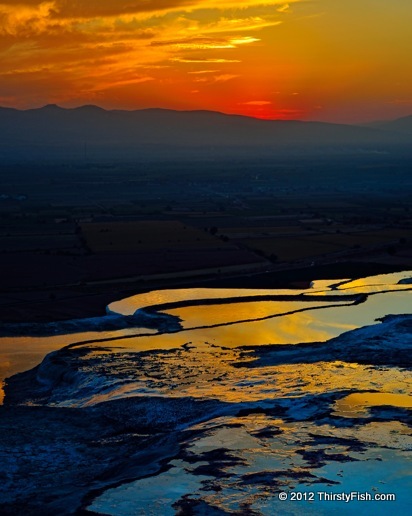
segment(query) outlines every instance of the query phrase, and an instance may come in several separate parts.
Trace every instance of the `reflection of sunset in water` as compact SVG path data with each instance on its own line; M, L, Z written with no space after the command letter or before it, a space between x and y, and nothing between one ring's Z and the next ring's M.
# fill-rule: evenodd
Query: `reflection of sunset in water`
M389 406L412 409L412 396L406 394L402 394L379 392L368 392L364 393L354 393L335 402L335 413L341 416L355 418L368 416L368 408L380 406ZM408 392L412 392L410 388Z
M248 296L281 295L291 295L296 296L301 294L310 295L330 294L337 295L347 295L361 293L373 293L381 291L393 291L412 290L411 285L403 285L398 282L412 276L412 272L402 272L365 278L353 281L349 280L317 280L312 282L311 288L302 290L292 289L220 289L210 288L158 290L136 295L111 303L108 307L109 311L126 315L132 315L136 310L146 307L166 303L191 300L231 298ZM340 285L337 290L329 288L334 285Z
M259 319L276 315L288 313L305 309L312 309L318 307L326 307L334 303L323 302L319 301L306 302L302 301L290 302L264 301L258 302L236 303L216 305L187 307L170 310L167 310L167 314L176 315L182 319L182 327L187 328L212 325L217 324L224 324L230 322ZM342 305L346 301L342 299Z
M110 346L139 351L177 348L189 342L198 344L205 342L225 347L254 346L273 344L292 344L318 342L324 342L345 332L370 324L376 324L376 320L388 314L402 314L412 310L411 298L409 292L391 292L371 296L364 304L321 308L264 320L187 330L180 332L139 337L109 342ZM242 311L233 310L233 304L178 308L167 312L183 319L183 325L188 327L219 324L218 320L222 325L222 314L226 313L229 320L237 320L239 314L249 316L265 312L269 305L264 302L242 303ZM279 303L280 309L284 303Z
M4 399L3 383L4 379L20 372L26 371L38 365L48 353L50 353L70 344L81 341L98 340L103 337L112 337L126 335L130 333L136 334L141 333L154 333L154 330L130 328L111 332L89 332L60 335L35 337L23 336L25 337L8 337L0 338L0 406Z
M59 349L66 345L79 340L85 340L91 338L98 338L99 334L95 332L70 335L63 335L48 337L9 337L0 339L0 405L3 401L4 394L1 381L8 377L20 372L28 370L37 366L48 353Z
M189 344L183 348L152 354L146 354L139 358L128 350L115 349L113 354L109 351L92 351L81 360L87 364L98 355L105 371L110 371L110 375L105 377L105 391L79 397L74 393L75 399L70 402L77 406L91 405L115 399L134 396L148 396L171 395L175 397L190 397L238 403L311 395L318 395L326 392L345 391L349 388L361 390L367 385L373 385L375 389L383 392L391 390L406 393L412 391L412 378L397 368L382 369L360 364L340 361L320 361L312 363L286 364L270 364L271 356L263 355L258 364L254 364L255 356L253 351L227 348L206 344ZM127 377L127 381L120 380Z
M241 346L248 346L274 344L287 344L308 343L318 341L325 341L345 331L355 328L355 325L335 325L331 322L319 322L311 312L304 312L271 319L228 325L195 329L174 333L140 337L110 342L110 346L130 349L136 351L141 351L159 349L170 349L179 347L189 342L200 343L206 342L220 346L234 348ZM198 307L185 310L187 314L190 310L196 311ZM180 313L180 309L173 311L175 315ZM189 319L186 323L192 325ZM209 320L209 324L214 324Z
M126 318L134 324L145 320L160 331L137 328L57 336L2 339L2 374L34 366L51 350L36 371L9 378L6 388L6 403L47 411L54 418L63 411L61 430L66 431L68 412L102 419L103 450L114 435L116 448L126 434L127 451L131 440L142 439L143 445L131 459L131 469L124 486L124 470L120 482L107 483L87 509L115 516L151 513L156 499L156 514L175 514L201 502L205 514L211 509L234 515L246 510L264 516L283 513L276 490L314 492L320 489L330 492L349 492L359 489L396 492L402 507L409 507L410 489L405 474L411 441L407 410L412 408L412 376L409 370L412 323L412 315L409 286L396 284L400 276L390 276L391 283L378 285L374 278L340 290L328 290L329 282L317 282L305 293L320 296L310 302L304 297L259 300L252 296L274 294L270 291L204 289L143 294L145 302L165 305L139 312L137 318ZM143 298L139 296L122 307L135 312ZM324 504L310 506L313 514L324 514ZM357 290L371 295L347 299L346 295ZM136 474L136 460L143 450L145 459ZM116 429L105 435L106 427L114 424ZM92 426L91 436L95 453L95 433ZM124 462L124 448L120 448L122 469ZM316 288L332 297L324 298ZM59 348L70 343L78 343L63 349ZM159 469L159 458L166 467Z
M313 301L252 301L213 305L200 305L170 309L167 313L180 317L182 326L186 331L138 337L139 334L157 333L153 330L134 328L110 332L93 332L43 337L13 337L0 339L0 381L8 376L35 367L46 354L71 343L94 340L97 344L100 339L114 339L133 334L130 338L110 341L110 347L139 351L177 348L189 342L199 345L206 343L224 347L255 346L271 344L290 344L324 342L349 330L375 323L377 319L389 314L400 314L411 312L410 284L398 285L400 280L410 277L410 273L397 273L353 281L340 285L341 290L329 290L327 286L339 283L335 280L325 280L314 282L311 289L301 291L291 290L213 289L181 289L166 291L157 291L138 295L112 304L109 308L129 315L144 306L181 301L194 300L199 303L203 299L241 298L247 296L317 294L342 294L342 301L325 302L320 299ZM362 292L374 293L380 289L389 293L370 295L366 302L356 305L344 299L344 295ZM254 320L302 309L306 311L260 320ZM251 322L235 323L240 320L251 320ZM215 327L195 328L216 325Z
M385 290L410 290L412 286L411 284L399 284L400 281L408 279L412 277L412 271L405 271L405 272L385 274L349 281L339 286L339 289L348 293L348 291L355 293L370 293L379 292Z
M109 311L126 315L131 315L137 310L149 306L182 301L192 300L213 299L236 298L238 297L274 295L290 295L297 296L304 293L311 292L313 290L267 289L237 289L194 288L190 289L174 289L153 291L133 296L111 303L108 307Z

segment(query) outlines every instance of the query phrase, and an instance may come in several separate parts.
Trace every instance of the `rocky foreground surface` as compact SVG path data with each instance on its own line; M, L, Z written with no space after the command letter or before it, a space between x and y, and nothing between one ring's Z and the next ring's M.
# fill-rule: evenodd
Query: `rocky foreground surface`
M404 473L412 445L410 399L411 377L412 315L387 316L381 323L345 333L329 342L286 346L244 347L233 349L190 342L181 348L140 352L89 345L68 347L48 355L37 368L8 379L4 406L0 407L0 446L2 514L189 514L271 514L282 509L277 495L282 491L338 491L355 489L380 493L397 492L397 501L384 507L405 508L410 487ZM383 392L398 393L397 401L371 403L367 396ZM319 502L301 507L308 513L325 514L332 507ZM353 394L366 398L355 406L345 405L345 401ZM293 515L296 507L288 505Z

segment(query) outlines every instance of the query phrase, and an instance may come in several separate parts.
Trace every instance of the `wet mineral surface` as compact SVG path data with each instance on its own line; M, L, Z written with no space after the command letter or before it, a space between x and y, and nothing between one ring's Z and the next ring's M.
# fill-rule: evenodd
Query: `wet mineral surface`
M108 307L117 318L137 315L135 324L108 329L97 322L91 336L78 320L67 334L54 327L48 336L46 329L24 327L25 335L3 337L0 342L12 358L20 341L37 345L39 364L29 370L22 358L6 381L4 404L0 408L1 512L5 514L215 515L330 514L406 512L409 506L411 459L412 314L410 274L406 272L354 281L317 282L307 291L165 291L128 299ZM396 500L378 501L373 498L394 493ZM354 493L350 501L339 500L341 493ZM366 493L373 499L364 502L360 495Z

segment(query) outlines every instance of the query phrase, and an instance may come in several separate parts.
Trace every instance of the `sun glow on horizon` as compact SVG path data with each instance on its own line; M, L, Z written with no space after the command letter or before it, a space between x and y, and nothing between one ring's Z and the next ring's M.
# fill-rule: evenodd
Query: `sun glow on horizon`
M72 2L65 0L0 0L0 105L26 109L54 103L67 107L95 104L108 109L140 109L154 107L184 110L205 109L266 119L298 119L352 122L408 115L412 110L412 68L407 65L412 44L409 35L412 16L412 4L401 0L393 0L390 5L382 0L345 1L333 0L240 0L168 0L129 1L95 0Z

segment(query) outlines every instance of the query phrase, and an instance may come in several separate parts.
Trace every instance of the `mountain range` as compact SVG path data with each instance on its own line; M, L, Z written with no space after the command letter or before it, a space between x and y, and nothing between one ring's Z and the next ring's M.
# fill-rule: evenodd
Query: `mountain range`
M378 122L364 126L348 125L319 122L264 120L209 111L178 111L159 109L149 109L133 111L107 110L91 105L67 109L52 104L38 109L20 110L12 108L0 108L0 157L15 159L37 157L82 157L88 152L99 158L111 154L126 156L142 155L161 156L176 152L191 153L207 149L219 152L234 148L245 151L294 149L299 152L303 149L317 150L351 148L380 151L394 146L407 148L412 141L412 116L385 122Z

